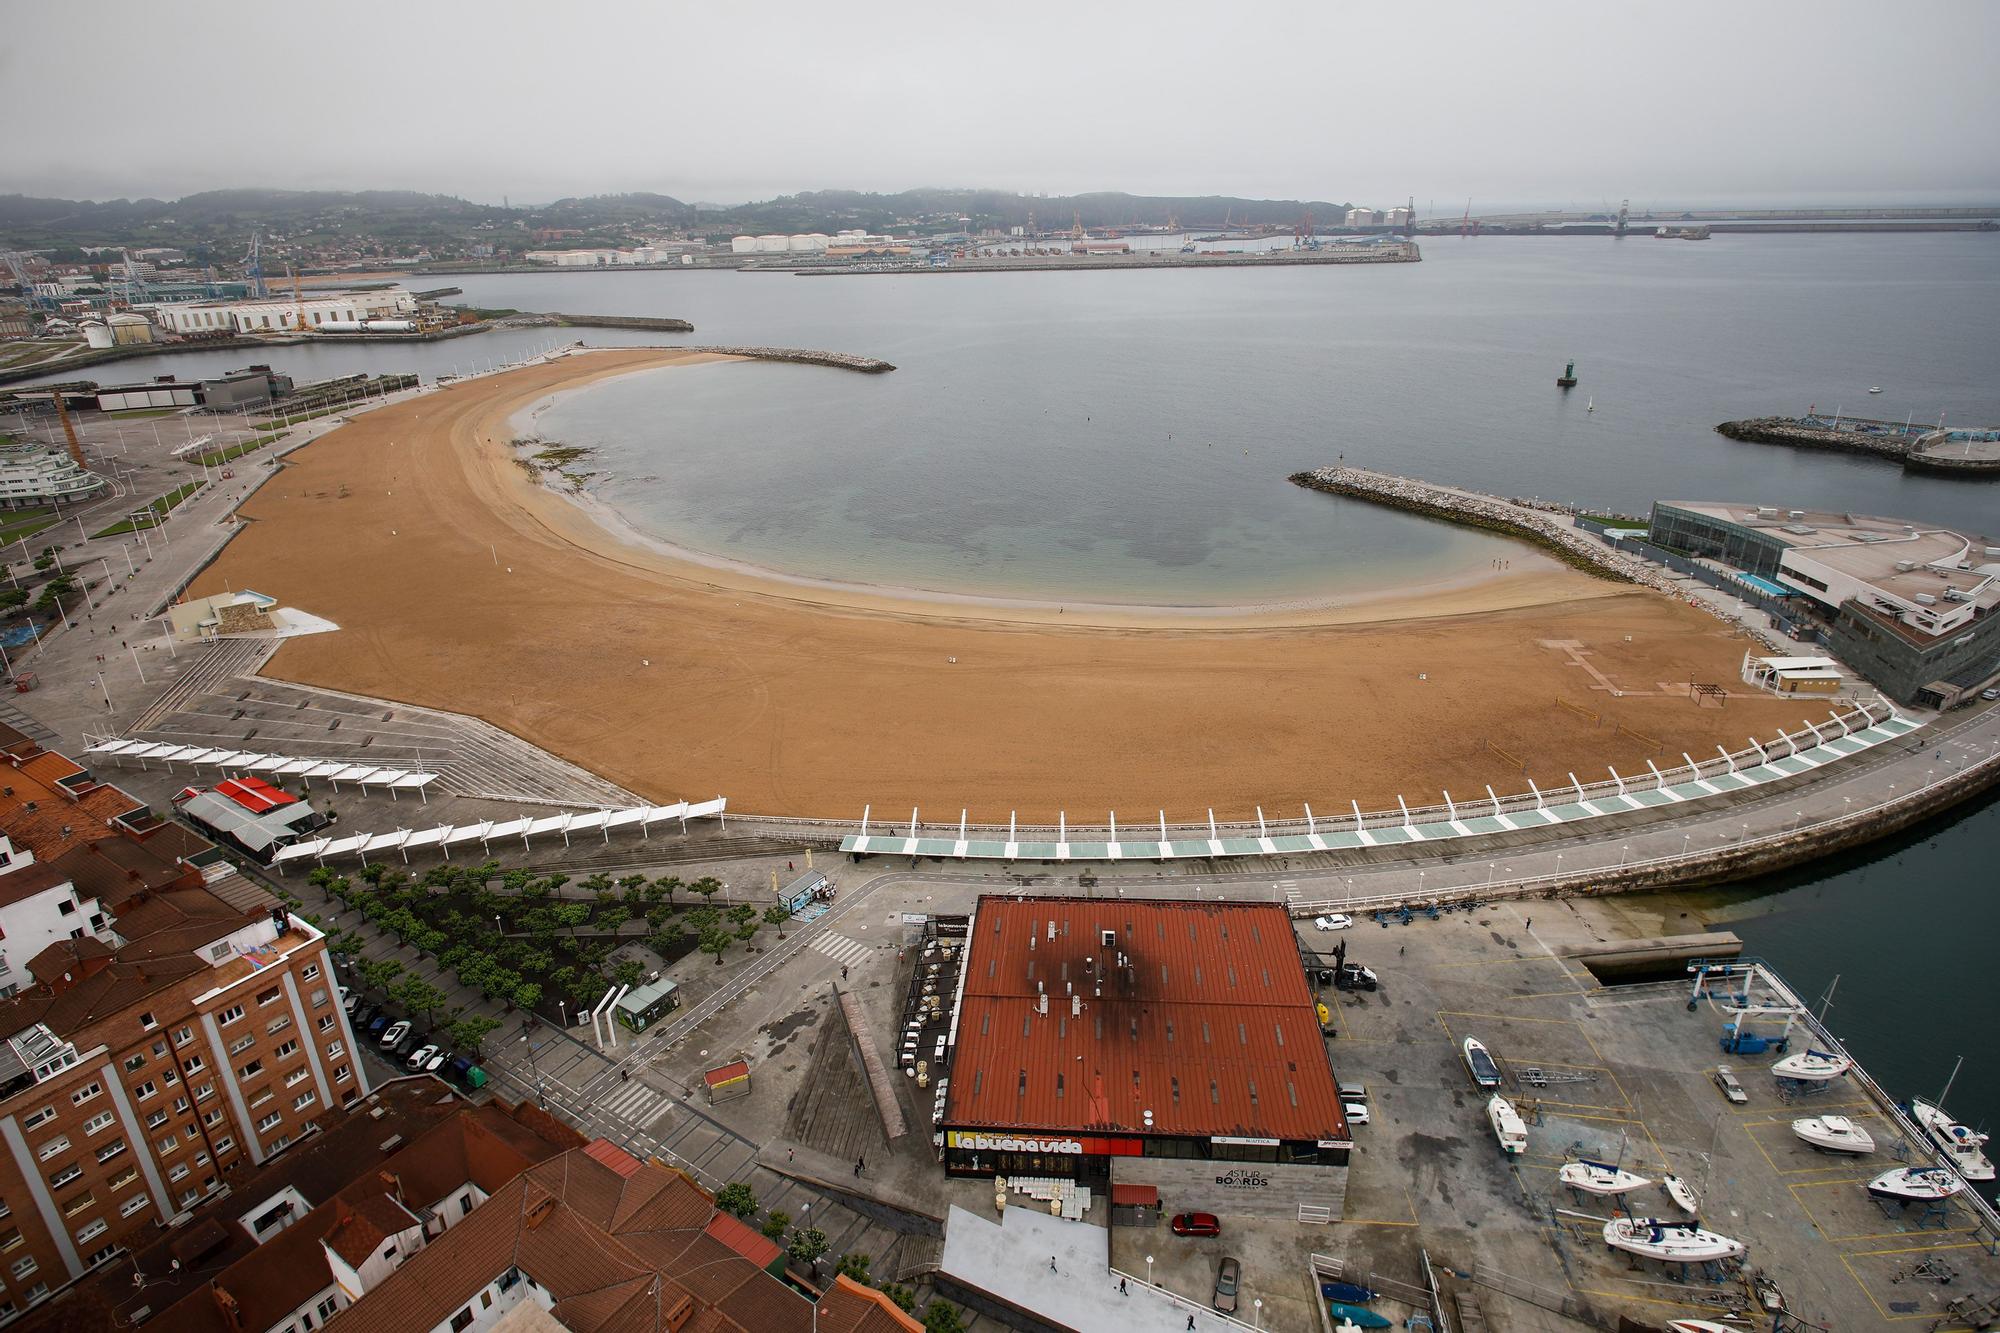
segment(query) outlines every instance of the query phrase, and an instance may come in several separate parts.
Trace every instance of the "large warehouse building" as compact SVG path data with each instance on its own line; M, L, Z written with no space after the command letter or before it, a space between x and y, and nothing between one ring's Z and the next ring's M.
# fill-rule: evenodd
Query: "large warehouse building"
M986 896L971 919L953 1017L949 1080L940 1128L943 1159L950 1174L1059 1178L1089 1185L1154 1188L1170 1208L1294 1216L1301 1203L1338 1212L1351 1142L1298 937L1285 910L1276 904Z
M1649 541L1685 555L1718 560L1775 585L1781 594L1813 607L1823 641L1839 657L1899 703L1948 707L2000 677L2000 545L1956 530L1867 515L1702 502L1657 502L1652 508Z

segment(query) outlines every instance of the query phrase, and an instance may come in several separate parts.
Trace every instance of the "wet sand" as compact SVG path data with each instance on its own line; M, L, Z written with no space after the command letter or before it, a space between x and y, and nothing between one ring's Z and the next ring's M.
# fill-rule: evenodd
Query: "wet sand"
M194 586L197 594L246 585L342 625L341 632L288 641L265 670L274 677L474 714L655 799L727 795L735 811L843 817L923 806L928 816L1096 817L1109 809L1184 818L1285 812L1435 799L1437 790L1526 789L1516 758L1545 786L1569 772L1640 769L1658 750L1615 726L1658 740L1668 756L1773 733L1824 707L1750 696L1699 709L1684 696L1688 679L1733 683L1745 640L1680 602L1555 568L1353 602L1215 609L1036 606L982 599L917 600L886 590L774 580L753 569L702 564L637 538L526 476L508 444L513 417L549 394L629 370L709 359L669 348L579 354L370 412L294 455L243 511L253 524ZM1622 698L1600 688L1549 641L1579 641Z

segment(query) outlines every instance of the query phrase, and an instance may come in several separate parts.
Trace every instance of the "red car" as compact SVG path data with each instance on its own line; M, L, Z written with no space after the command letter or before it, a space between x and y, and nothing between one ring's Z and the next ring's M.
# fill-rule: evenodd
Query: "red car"
M1214 1237L1219 1235L1220 1230L1217 1216L1206 1213L1186 1213L1173 1216L1169 1225L1173 1233L1180 1236L1203 1237Z

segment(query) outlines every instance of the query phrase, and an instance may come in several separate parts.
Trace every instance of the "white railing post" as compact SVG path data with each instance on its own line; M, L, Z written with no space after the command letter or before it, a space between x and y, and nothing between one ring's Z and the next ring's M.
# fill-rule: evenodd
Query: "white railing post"
M1585 791L1572 770L1567 775L1569 776L1572 786L1576 792L1580 805L1585 799Z
M1497 817L1501 814L1501 806L1499 801L1490 784L1487 784L1485 788L1489 797L1493 810L1494 816Z
M1209 808L1207 812L1208 816L1208 823L1210 831L1210 842L1219 841L1219 836L1217 830L1216 823L1212 808Z
M1749 744L1758 752L1760 764L1768 764L1769 760L1768 754L1763 747L1754 737L1749 737Z
M863 818L861 822L860 837L867 838L867 832L872 806L865 804Z
M962 843L966 841L967 810L962 807L958 841Z
M1619 793L1622 798L1625 794L1625 785L1622 778L1616 772L1615 767L1606 766L1618 788Z
M1716 747L1724 759L1729 773L1733 775L1735 772L1735 766L1734 757L1719 744Z
M1260 805L1256 807L1256 812L1259 828L1259 838L1263 839L1268 837L1266 822Z
M1537 811L1544 810L1544 799L1533 779L1529 777L1530 786L1535 798Z
M1653 762L1649 758L1645 760L1648 767L1652 772L1656 779L1656 790L1661 790L1664 786L1664 776Z
M1364 825L1363 818L1358 806L1358 800L1351 800L1351 804L1353 811L1356 827L1357 834L1364 831Z
M1306 816L1308 823L1310 836L1317 836L1316 829L1316 823L1312 812L1309 803L1306 803L1304 807Z
M1832 720L1838 724L1841 728L1843 739L1850 734L1850 730L1846 721L1845 721L1837 711L1830 713Z
M1698 780L1701 775L1698 767L1687 752L1683 752L1683 758L1690 770L1691 776L1691 780Z
M1410 829L1412 825L1410 813L1406 803L1400 792L1397 798L1403 814L1403 825L1406 830Z
M1448 789L1443 789L1443 794L1447 803L1450 820L1456 822L1458 818L1455 807Z
M917 833L918 807L913 807L908 836L912 840L916 839Z

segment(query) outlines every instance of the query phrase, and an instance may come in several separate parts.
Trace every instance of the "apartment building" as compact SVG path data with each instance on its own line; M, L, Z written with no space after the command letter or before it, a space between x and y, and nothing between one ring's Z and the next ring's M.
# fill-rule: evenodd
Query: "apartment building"
M367 1088L333 978L332 961L321 932L277 907L245 907L205 887L179 888L135 898L115 920L116 944L89 937L54 943L26 963L35 983L0 1004L0 1321L17 1314L225 1188L232 1173L263 1161L315 1129L330 1111L365 1096Z

